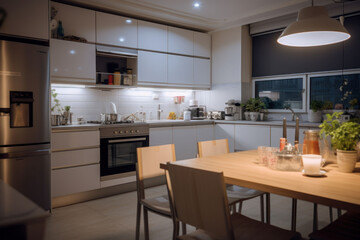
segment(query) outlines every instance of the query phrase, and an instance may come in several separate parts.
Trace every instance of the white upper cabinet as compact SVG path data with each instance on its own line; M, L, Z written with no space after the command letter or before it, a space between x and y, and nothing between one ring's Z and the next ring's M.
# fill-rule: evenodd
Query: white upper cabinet
M52 83L72 83L87 84L91 84L95 83L95 45L93 44L82 43L55 39L51 39L50 44L50 74Z
M189 30L182 29L173 27L168 27L168 52L170 53L174 53L188 55L193 55L194 51L194 47L193 38L194 32Z
M33 0L29 1L19 0L2 0L0 4L1 8L5 9L6 15L2 25L0 28L0 33L3 34L19 36L33 38L38 39L42 39L49 40L49 0Z
M208 59L194 58L194 85L196 85L200 87L204 87L209 88L211 85L210 66L210 60Z
M138 51L138 84L140 85L143 83L155 84L158 83L163 84L167 83L167 54L153 52L143 51Z
M109 14L100 12L96 12L96 34L97 38L96 42L98 43L133 48L137 48L137 20L119 16L117 15Z
M149 22L142 21L138 21L138 48L141 49L158 51L165 52L167 51L167 26Z
M198 56L203 57L210 58L211 54L211 37L209 34L197 32L194 32L194 56Z
M193 85L194 81L193 80L193 74L194 60L192 57L188 57L175 55L168 55L168 82L169 84L180 85Z
M57 11L55 18L57 22L61 21L64 31L64 35L67 36L72 35L78 37L85 38L89 42L95 43L95 11L82 8L76 7L55 2L51 2L51 6L55 8Z

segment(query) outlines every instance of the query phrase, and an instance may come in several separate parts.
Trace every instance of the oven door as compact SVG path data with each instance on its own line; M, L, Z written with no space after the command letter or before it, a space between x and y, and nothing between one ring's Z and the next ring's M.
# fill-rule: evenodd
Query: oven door
M139 147L144 147L149 146L149 136L138 136L136 137L119 138L105 139L101 139L100 144L101 151L100 172L101 176L105 176L123 173L136 171L137 155L136 149Z

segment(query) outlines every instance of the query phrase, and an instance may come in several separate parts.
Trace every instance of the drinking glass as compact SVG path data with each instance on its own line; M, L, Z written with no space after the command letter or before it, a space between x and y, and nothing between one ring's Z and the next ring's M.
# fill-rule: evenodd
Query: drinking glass
M267 165L267 148L269 147L265 146L259 146L258 148L258 152L259 164L266 165Z
M279 148L272 147L268 147L267 150L267 166L272 169L276 169L277 159L277 154L275 153L279 152Z

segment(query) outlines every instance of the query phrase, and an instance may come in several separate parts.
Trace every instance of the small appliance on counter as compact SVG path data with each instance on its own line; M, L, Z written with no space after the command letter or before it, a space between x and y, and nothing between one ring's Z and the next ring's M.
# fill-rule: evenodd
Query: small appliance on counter
M223 111L210 111L212 112L208 112L208 119L220 120L224 120L225 118L225 112Z
M201 105L199 106L195 106L189 107L189 109L191 113L191 120L202 120L206 119L206 107Z
M232 100L227 100L229 101L224 104L226 104L225 111L225 120L231 121L242 120L243 116L242 118L243 114L242 109L240 105L240 101L231 99Z

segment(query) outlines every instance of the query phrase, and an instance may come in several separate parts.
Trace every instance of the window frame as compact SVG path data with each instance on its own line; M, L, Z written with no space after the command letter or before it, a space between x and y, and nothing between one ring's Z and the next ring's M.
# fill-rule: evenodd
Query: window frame
M308 93L307 94L307 102L308 102L306 110L307 110L308 113L310 110L310 86L311 78L314 77L330 76L343 75L356 74L360 74L360 69L353 69L349 70L338 70L323 72L315 73L311 73L307 74L307 88L306 88ZM331 109L330 111L332 111Z
M307 74L290 74L288 75L275 76L267 77L258 77L252 78L252 97L255 97L255 83L259 81L264 81L281 80L285 80L297 78L302 78L303 85L302 94L302 108L300 109L292 109L297 113L306 113L307 109L307 98L307 85L308 87L307 80ZM268 109L266 110L270 113L285 113L289 112L289 110L281 109Z

